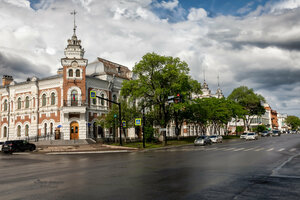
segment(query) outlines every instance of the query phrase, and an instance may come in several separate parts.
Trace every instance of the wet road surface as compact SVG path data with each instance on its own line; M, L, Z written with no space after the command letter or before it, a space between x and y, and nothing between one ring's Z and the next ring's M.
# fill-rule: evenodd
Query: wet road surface
M0 154L0 168L1 178L0 185L1 199L96 199L254 199L300 199L300 135L283 135L279 137L262 138L256 141L227 140L222 143L204 147L198 146L189 146L144 152L107 154L52 155L31 153L22 153L10 155Z

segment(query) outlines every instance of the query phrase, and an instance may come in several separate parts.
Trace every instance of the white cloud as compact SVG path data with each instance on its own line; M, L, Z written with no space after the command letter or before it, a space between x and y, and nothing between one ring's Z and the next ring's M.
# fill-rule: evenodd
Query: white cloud
M207 12L202 8L195 9L197 8L191 8L189 13L188 16L188 20L195 21L203 19L207 17Z
M4 2L11 4L15 6L27 8L30 8L30 2L27 0L4 0Z
M274 6L273 5L271 10L272 12L285 9L294 9L300 7L300 0L281 0L281 1L277 3Z
M171 1L162 1L161 3L157 3L156 6L162 8L169 10L173 10L177 7L178 7L179 2L178 0L175 0Z

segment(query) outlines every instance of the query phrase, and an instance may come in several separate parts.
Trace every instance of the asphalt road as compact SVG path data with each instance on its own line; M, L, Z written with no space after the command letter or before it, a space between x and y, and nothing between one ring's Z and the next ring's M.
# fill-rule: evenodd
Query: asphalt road
M231 140L209 146L187 146L176 148L143 152L127 153L95 154L61 155L52 155L32 153L24 153L9 155L0 154L0 172L1 176L0 187L1 199L52 199L73 199L169 199L274 199L300 199L300 135L283 135L279 137L262 138L256 141Z

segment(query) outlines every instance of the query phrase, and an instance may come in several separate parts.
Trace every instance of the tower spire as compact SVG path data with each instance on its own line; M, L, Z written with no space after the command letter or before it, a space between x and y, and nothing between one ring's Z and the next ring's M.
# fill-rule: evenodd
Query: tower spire
M218 81L218 88L220 88L219 79L219 72L217 77Z
M74 25L73 32L74 30L74 35L76 35L76 29L77 27L75 23L75 16L77 13L75 10L69 14L74 15Z

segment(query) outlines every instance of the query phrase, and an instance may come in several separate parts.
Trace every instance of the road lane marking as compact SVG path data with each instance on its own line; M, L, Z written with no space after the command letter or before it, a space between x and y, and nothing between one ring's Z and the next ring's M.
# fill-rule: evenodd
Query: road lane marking
M280 152L286 149L284 148L282 148L278 150Z
M234 148L227 148L229 149L225 149L225 151L228 151L236 149Z
M296 150L296 149L297 148L293 148L288 151L292 152Z
M216 150L218 148L215 147L213 148L209 148L205 149L208 151L209 150Z
M264 148L257 148L259 149L254 150L258 152L259 151L264 150Z
M15 155L26 155L31 153L25 152L19 152L17 153L12 153Z
M249 151L254 149L258 147L254 147L252 148L246 149L243 151Z
M268 152L274 150L274 148L271 148L267 150Z
M233 151L240 151L246 148L240 148Z

